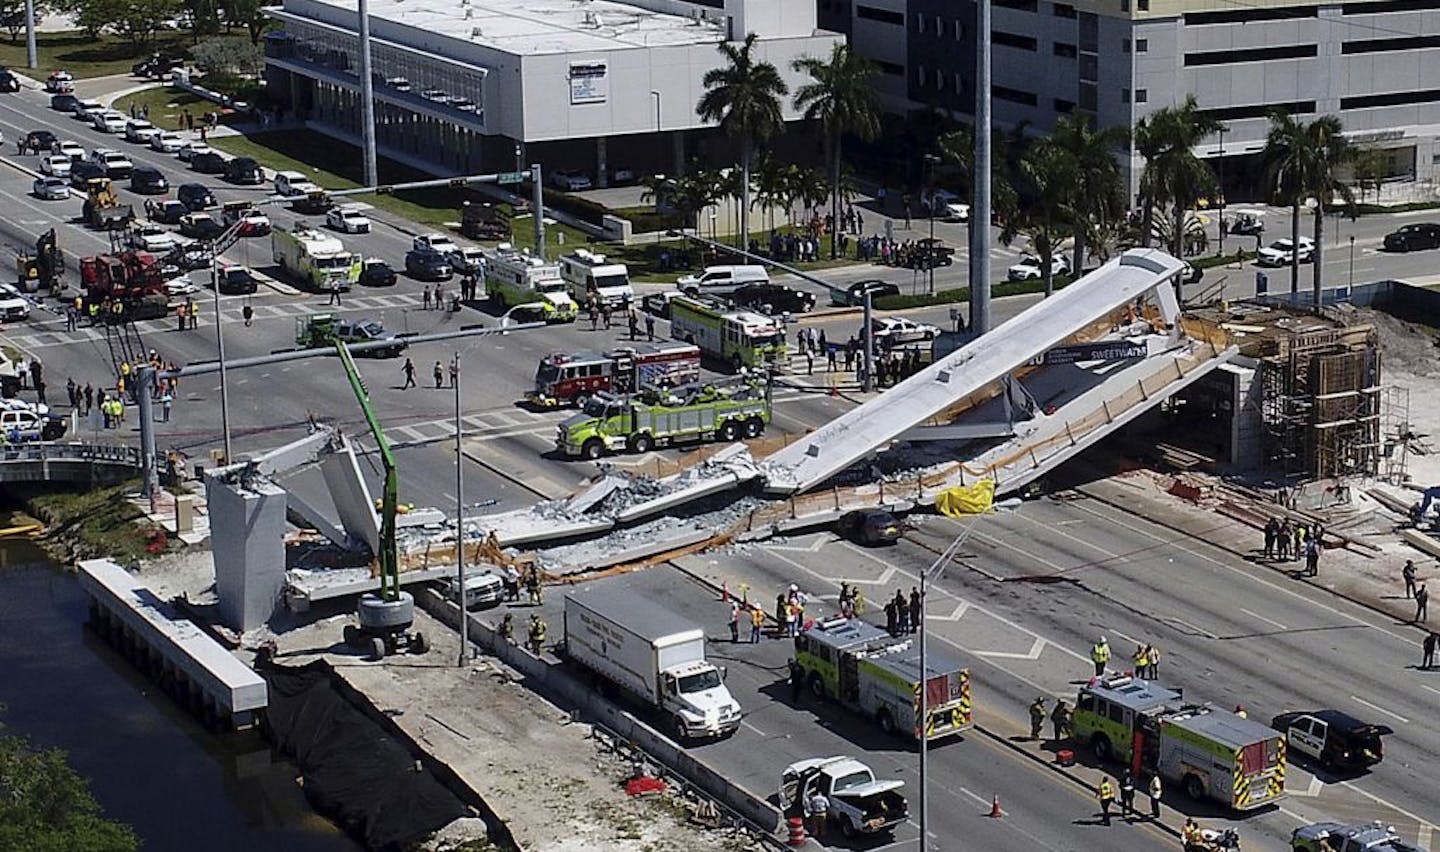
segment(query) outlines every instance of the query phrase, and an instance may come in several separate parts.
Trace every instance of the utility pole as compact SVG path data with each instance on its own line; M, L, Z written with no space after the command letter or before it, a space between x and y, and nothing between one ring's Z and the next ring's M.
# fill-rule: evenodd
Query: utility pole
M863 360L865 374L861 390L866 393L870 392L874 387L874 380L872 290L866 288L864 295L864 313L862 343L864 349Z
M138 402L140 434L141 438L142 490L145 497L149 500L152 514L158 509L159 484L156 466L156 455L153 412L150 389L156 378L155 369L148 361L138 366L136 377L135 394ZM127 392L131 390L127 385Z
M378 180L375 123L368 0L358 0L359 77L360 81L362 155L364 183L367 187L378 186Z
M467 663L469 647L468 613L466 608L465 545L463 470L462 434L460 376L460 356L457 350L453 356L452 384L454 392L455 441L456 463L457 591L459 609L460 647L457 666L462 667Z
M936 190L934 173L936 164L940 162L940 157L932 153L924 155L928 176L928 189L930 196L928 205L929 211L929 241L925 254L928 279L928 295L935 295L934 273L937 251L935 244Z
M38 66L38 58L36 38L36 29L34 0L26 0L25 4L26 26L27 67L35 70Z
M989 229L991 221L991 47L990 42L991 20L991 0L978 0L976 98L973 163L974 205L970 218L970 256L969 260L970 298L970 320L973 333L980 336L990 330L990 282Z
M226 359L223 330L223 319L221 314L219 277L218 273L220 249L218 244L212 244L212 256L210 266L218 354L223 447L226 465L233 463L227 382L226 377Z
M535 243L536 254L540 257L542 261L546 258L542 169L540 164L536 163L530 166L533 191L533 199L532 204L534 217Z

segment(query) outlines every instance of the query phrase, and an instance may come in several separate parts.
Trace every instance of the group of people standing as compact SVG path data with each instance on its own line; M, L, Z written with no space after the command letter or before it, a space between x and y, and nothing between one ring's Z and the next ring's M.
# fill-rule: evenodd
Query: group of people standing
M1318 563L1323 544L1324 527L1318 523L1307 524L1293 522L1288 518L1271 517L1264 528L1264 558L1285 561L1303 559L1305 564L1303 575L1318 576Z
M893 636L917 633L922 626L923 612L923 602L917 587L913 587L907 602L902 589L897 589L894 598L887 602L884 609L886 620L886 630Z

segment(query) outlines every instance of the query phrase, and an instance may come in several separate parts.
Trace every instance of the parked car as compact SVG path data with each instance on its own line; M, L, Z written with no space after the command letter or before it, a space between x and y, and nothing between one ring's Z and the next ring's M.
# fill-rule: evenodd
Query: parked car
M97 100L76 98L72 106L72 117L87 123L93 123L95 116L105 111L103 104Z
M158 54L154 54L148 58L132 65L132 75L137 77L162 79L175 70L184 67L184 60L180 58L168 57Z
M453 275L453 271L445 255L433 249L425 248L414 248L405 255L405 269L408 274L420 280L433 281L441 281L450 279Z
M641 310L656 317L668 320L670 316L672 299L684 294L678 290L647 294L641 298Z
M551 171L549 178L552 185L566 191L578 191L587 190L592 187L591 179L582 172L575 170L562 170Z
M38 151L52 150L58 138L50 130L32 130L27 133L25 138L26 146L29 150ZM85 151L82 146L81 152Z
M168 180L160 170L151 166L140 166L132 172L130 182L130 190L139 194L161 194L169 191L170 186Z
M264 169L251 157L237 157L226 161L223 176L226 181L242 185L259 185L265 183L265 176Z
M306 175L297 171L277 171L273 180L274 190L276 194L287 197L301 196L306 195L319 189Z
M760 311L768 314L783 313L803 313L811 311L817 302L814 294L773 282L771 283L753 283L742 285L728 295L729 300L736 305Z
M1414 223L1406 225L1384 237L1383 246L1386 251L1401 252L1440 248L1440 223Z
M53 110L73 114L75 107L79 102L79 98L70 93L54 94L50 99L50 108Z
M364 259L358 282L361 286L392 286L397 283L397 275L387 262L379 258L372 257Z
M891 512L876 507L851 511L842 516L836 526L836 533L848 540L860 545L890 544L899 540L902 530L899 521Z
M77 142L70 140L55 140L49 145L50 150L54 153L73 160L86 158L86 149ZM39 134L43 134L53 140L54 136L47 131L32 131L32 141L38 142L42 138Z
M156 151L164 153L177 153L187 143L182 135L173 131L162 131L151 136L148 143L150 148Z
M65 178L69 176L72 166L71 158L56 154L50 154L41 157L39 171L44 175Z
M934 340L942 331L938 327L899 316L887 316L872 318L872 332L877 342L886 347L907 343Z
M634 169L628 166L620 165L612 166L610 181L611 185L625 185L633 183L638 179L637 174Z
M1314 243L1310 238L1301 236L1297 247L1289 238L1280 239L1261 249L1256 260L1257 265L1263 266L1278 267L1291 264L1296 254L1301 264L1313 261Z
M208 213L202 212L192 212L182 216L179 221L180 234L193 239L206 240L211 240L221 235L225 228Z
M483 573L469 574L464 578L463 597L463 606L467 609L495 606L504 600L504 580L490 570ZM447 578L445 594L452 601L460 601L463 595L457 589L455 578Z
M953 265L954 248L947 246L940 238L924 238L917 241L915 245L909 253L905 255L907 268L925 270Z
M192 295L199 292L199 288L188 276L183 274L165 281L165 287L167 296L172 298Z
M29 300L12 285L5 283L0 283L0 319L7 322L23 320L29 317L31 304ZM46 409L42 407L36 413L44 415ZM26 405L18 410L35 410ZM0 410L15 410L8 407Z
M818 793L828 804L827 821L838 828L848 840L862 835L889 834L908 817L908 805L900 790L904 785L904 780L878 778L867 764L845 756L810 758L790 764L782 774L777 799L786 816L806 812L808 802Z
M447 254L447 258L455 272L462 275L479 274L484 260L484 253L480 248L471 246L461 246Z
M1007 271L1007 280L1012 281L1037 280L1044 277L1044 268L1040 258L1026 253L1017 263L1009 267ZM1071 269L1069 258L1062 254L1054 254L1051 259L1051 275L1057 277L1068 275Z
M189 208L182 202L172 199L157 200L149 199L144 203L147 219L169 225L178 225L183 217L189 213Z
M147 144L152 137L162 131L147 120L136 118L127 121L124 132L127 141L134 143Z
M919 208L921 215L928 217L933 214L936 218L950 218L952 213L951 206L964 209L965 219L957 219L953 221L967 221L969 209L957 193L942 188L938 188L930 192L921 194L919 201Z
M1282 713L1273 718L1271 727L1285 733L1291 753L1307 757L1324 767L1337 770L1359 770L1380 763L1384 757L1382 737L1394 733L1390 727L1365 722L1338 710L1325 709L1315 711Z
M38 198L45 200L67 200L70 196L70 188L64 177L52 175L38 177L32 184L32 193Z
M7 68L0 70L0 92L19 92L21 88L19 77Z
M97 149L91 153L91 161L105 168L105 175L113 180L123 180L131 177L134 169L134 163L120 151L105 149Z
M258 282L253 272L247 267L238 265L224 264L220 269L217 278L219 293L228 295L256 293L258 287Z
M106 177L106 172L103 166L88 160L72 161L70 176L70 185L76 189L85 191L89 180Z
M1327 821L1305 824L1293 830L1289 849L1293 852L1423 852L1422 847L1408 843L1399 835L1393 826L1388 826L1379 820L1350 824Z
M58 70L51 73L46 79L44 85L46 92L57 93L68 93L73 91L74 87L74 82L73 77L68 71L62 70Z
M198 154L214 152L213 150L207 143L196 140L184 141L176 153L178 158L182 161L189 162L192 158Z
M190 159L190 168L197 173L208 174L221 174L224 170L226 161L222 154L214 151L194 153Z
M371 229L371 222L358 206L348 204L334 207L326 213L326 222L327 226L345 233L368 233Z
M16 443L39 441L53 441L63 437L68 426L68 419L53 415L41 415L32 411L10 409L0 411L0 431L9 442Z
M841 292L832 291L832 303L837 306L850 307L863 306L865 301L865 293L870 293L872 302L886 296L900 295L899 287L894 284L873 279L867 279L852 284Z
M188 183L180 185L176 192L176 198L193 211L202 210L216 205L216 201L211 191L202 184L194 183Z
M205 242L196 242L179 246L164 257L164 262L182 271L190 271L207 268L212 262L213 256L210 245Z
M245 238L268 236L272 230L272 223L268 216L255 208L248 207L226 209L222 215L222 226L228 228L239 224L238 237Z
M430 249L443 255L447 255L459 249L458 245L448 236L444 234L433 232L416 236L412 241L412 248L417 250Z
M126 127L127 120L124 114L111 110L103 110L93 116L92 123L95 129L105 134L123 134Z
M164 254L174 249L178 244L175 234L163 227L155 224L138 223L133 225L127 233L127 242L131 248L156 254Z

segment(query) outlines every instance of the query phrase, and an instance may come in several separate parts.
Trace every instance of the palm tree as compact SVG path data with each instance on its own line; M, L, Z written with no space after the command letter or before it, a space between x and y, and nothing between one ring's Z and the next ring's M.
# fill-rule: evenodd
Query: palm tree
M1183 257L1184 214L1201 198L1219 191L1217 178L1208 162L1196 156L1193 149L1204 139L1219 132L1223 124L1200 110L1194 95L1189 95L1180 106L1163 108L1141 120L1135 128L1135 144L1145 161L1141 182L1145 220L1141 243L1148 246L1154 207L1169 203L1172 223L1172 253L1177 257Z
M1000 241L1007 246L1018 236L1026 236L1035 255L1039 258L1047 297L1053 294L1054 282L1052 262L1057 248L1069 233L1075 219L1074 186L1081 180L1076 159L1052 140L1046 139L1033 144L1021 158L1019 166L1021 176L1033 193L1034 198L1030 205L1018 215L1007 219L1001 230Z
M1057 120L1047 139L1071 158L1077 175L1070 206L1077 216L1073 226L1074 250L1074 268L1077 273L1084 271L1089 246L1096 242L1100 234L1110 231L1110 223L1123 217L1125 206L1124 184L1115 152L1123 146L1128 137L1127 129L1116 126L1097 131L1093 128L1091 115L1079 112L1073 112Z
M784 123L779 99L788 94L788 87L773 64L755 61L752 52L757 39L756 33L749 33L741 43L723 42L718 48L729 64L709 70L701 80L706 89L696 107L698 117L705 121L717 122L727 134L741 141L741 176L740 247L746 247L749 235L750 167L754 144L772 136Z
M838 236L840 229L840 212L842 139L848 133L863 141L870 141L879 133L879 106L871 81L878 68L869 61L853 52L847 43L836 43L828 63L808 55L794 60L791 68L809 75L814 81L803 85L795 92L794 108L803 110L805 119L819 122L827 135L831 169L831 258L838 256Z
M1358 153L1342 135L1343 127L1338 117L1329 114L1309 123L1294 118L1282 110L1276 110L1270 115L1271 127L1267 137L1264 157L1268 165L1273 189L1277 197L1290 202L1292 209L1292 238L1291 293L1298 291L1299 237L1300 208L1307 198L1314 198L1313 305L1320 306L1323 255L1322 240L1325 205L1337 195L1354 212L1355 199L1351 188L1334 176L1337 168L1354 160Z
M1001 221L1011 219L1018 205L1018 198L1011 175L1018 169L1019 151L1023 151L1026 142L1020 129L1013 135L1002 129L993 129L992 133L991 186L992 213ZM974 145L973 127L967 125L946 133L936 141L942 160L958 166L963 175L962 193L973 205L974 195L973 165ZM971 228L976 227L972 219ZM1022 121L1020 128L1027 124Z

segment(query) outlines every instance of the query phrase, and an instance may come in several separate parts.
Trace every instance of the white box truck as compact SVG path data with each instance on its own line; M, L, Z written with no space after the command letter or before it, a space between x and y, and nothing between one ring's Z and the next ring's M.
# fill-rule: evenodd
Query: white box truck
M703 631L676 614L624 587L594 587L577 589L566 596L564 612L565 651L569 657L635 697L669 716L673 734L682 742L693 738L726 736L736 731L741 721L740 707L724 685L722 672L705 659L705 637Z

